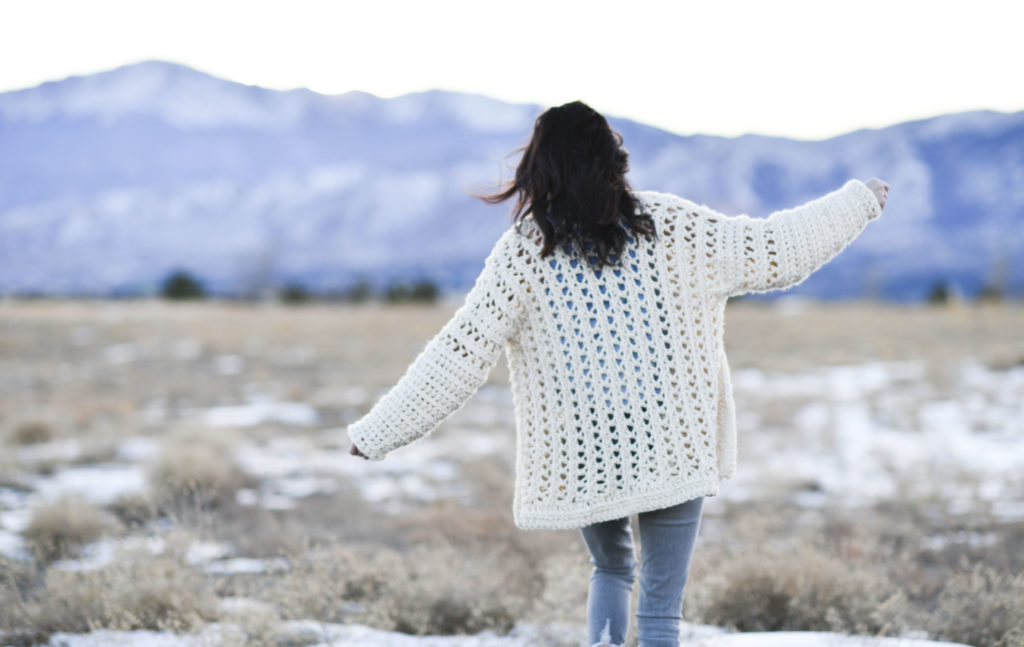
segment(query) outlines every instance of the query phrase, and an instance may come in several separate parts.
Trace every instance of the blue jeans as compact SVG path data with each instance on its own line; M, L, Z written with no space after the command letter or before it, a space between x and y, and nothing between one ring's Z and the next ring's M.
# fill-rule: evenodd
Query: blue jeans
M641 545L640 588L637 610L637 633L640 647L678 647L683 594L698 533L704 497L698 497L678 505L638 514L638 525ZM629 605L637 563L629 517L583 526L581 533L589 551L594 568L590 581L587 608L587 621L590 645L605 643L623 646L629 622Z

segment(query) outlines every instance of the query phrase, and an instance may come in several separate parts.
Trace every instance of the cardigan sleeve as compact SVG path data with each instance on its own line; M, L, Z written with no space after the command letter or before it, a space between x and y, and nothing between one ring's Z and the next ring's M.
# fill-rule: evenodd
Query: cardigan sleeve
M866 226L868 222L881 214L881 207L872 190L860 180L851 179L840 188L797 207L774 212L766 218L752 218L747 215L726 216L712 212L707 224L711 238L720 238L710 255L714 281L725 296L734 296L749 292L763 292L791 287L801 282L845 248Z
M445 419L463 406L485 381L508 341L514 336L521 308L517 291L518 283L512 279L509 249L510 229L497 242L485 261L484 267L462 304L453 316L425 346L394 386L361 418L348 426L347 431L352 442L371 460L382 460L386 454L431 432Z

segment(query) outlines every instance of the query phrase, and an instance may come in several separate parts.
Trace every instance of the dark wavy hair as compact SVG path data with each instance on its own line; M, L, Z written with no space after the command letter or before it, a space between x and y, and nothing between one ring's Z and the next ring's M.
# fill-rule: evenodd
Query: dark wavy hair
M606 118L579 100L545 110L536 120L529 144L516 150L523 153L513 179L507 187L493 194L475 196L492 205L516 197L513 218L518 230L524 218L531 213L544 238L541 256L546 258L559 244L569 254L585 255L595 270L614 263L611 257L620 255L628 237L627 230L657 238L657 232L652 217L642 211L642 204L633 194L625 178L628 168L628 152L622 147L623 137L611 128Z

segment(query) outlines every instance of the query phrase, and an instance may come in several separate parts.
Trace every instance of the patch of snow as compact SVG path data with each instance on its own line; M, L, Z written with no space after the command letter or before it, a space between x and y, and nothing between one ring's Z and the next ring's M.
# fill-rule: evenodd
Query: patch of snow
M505 636L488 630L474 635L429 636L414 636L401 633L378 630L364 625L325 623L298 620L282 623L282 635L287 636L318 638L320 642L315 643L310 647L344 647L366 645L385 647L531 647L541 644L562 643L573 641L582 643L584 628L574 625L553 624L549 625L518 625Z
M0 509L18 508L26 504L31 495L26 492L8 487L0 487Z
M914 125L919 135L926 140L933 140L944 139L952 136L979 135L984 136L999 132L1009 123L1013 123L1016 115L1012 113L1004 113L992 110L978 110L942 115L915 122Z
M281 642L299 642L315 647L534 647L541 644L585 643L585 628L579 625L554 623L546 625L518 624L506 636L487 631L473 635L419 636L380 630L357 624L326 623L312 620L291 620L278 624ZM680 638L692 647L970 647L959 643L937 642L915 637L872 637L823 632L767 632L731 633L719 628L682 622ZM217 647L238 639L241 633L237 625L229 623L211 623L195 634L174 634L169 632L100 630L87 634L56 633L51 636L49 647L200 647ZM223 601L225 608L239 612L262 609L258 602L243 599L236 602Z
M230 623L212 623L203 627L200 631L189 634L178 634L167 631L138 630L132 631L99 630L86 634L77 634L58 632L51 635L50 640L46 645L50 647L215 647L241 644L246 635L238 626Z
M688 644L694 647L970 647L959 643L939 642L913 638L879 637L869 637L826 632L762 632L734 633L697 640Z
M734 482L723 486L723 496L742 501L765 489L763 485L784 480L796 485L812 483L814 490L794 494L796 502L813 507L837 497L851 504L867 503L896 495L909 484L923 491L905 494L940 495L954 508L970 509L977 497L990 501L1010 517L1020 514L1008 501L1013 501L1024 467L1024 374L1018 367L1000 372L972 363L961 365L947 394L937 394L921 363L908 362L825 367L798 373L775 373L752 369L737 370L733 384L739 415L741 467ZM758 414L777 400L806 399L807 403L797 408L788 425L764 428Z
M274 604L263 600L236 596L220 597L218 601L221 610L227 614L240 614L259 613L271 615L276 613L276 608Z
M146 61L91 75L74 77L58 82L5 94L0 102L0 115L12 122L37 123L61 117L76 119L93 118L103 125L110 125L132 116L156 116L172 126L183 129L205 129L217 127L244 127L277 130L289 128L300 121L313 103L327 104L327 98L307 90L280 92L223 80L181 65L159 61Z
M236 491L235 498L237 504L247 506L257 505L260 501L259 492L250 488L243 488Z
M12 532L8 530L0 529L0 554L8 558L18 561L26 561L30 559L30 554L27 549L24 539L16 532Z
M291 566L284 558L263 559L237 557L229 559L215 561L204 565L204 572L212 574L255 574L286 570Z
M997 540L996 536L992 533L982 533L974 531L958 531L928 537L924 538L922 542L925 547L934 550L940 550L951 545L967 545L973 547L984 547L994 545Z
M26 506L10 510L6 510L0 513L0 527L18 533L24 530L28 525L31 519L31 510L28 504Z
M250 427L259 425L276 423L295 426L312 426L317 424L320 416L315 409L306 403L296 402L281 402L261 401L243 405L214 407L207 410L203 416L204 425L211 427Z
M329 494L337 491L337 481L333 478L329 478L298 475L300 476L284 477L276 480L275 485L279 493L285 497L298 498L305 498L317 494Z
M116 449L116 453L119 459L127 461L148 461L158 456L161 449L161 443L159 439L151 436L134 436L119 441Z
M1018 500L1004 501L1006 500L997 500L992 502L992 513L1004 521L1009 522L1024 521L1024 501Z
M78 495L97 505L104 505L112 502L122 495L143 493L147 486L144 469L138 465L106 464L91 464L75 466L60 470L49 476L37 477L34 486L37 494L44 500L52 500L65 495Z
M322 433L323 438L342 449L325 449L316 445L312 439L299 437L277 437L262 445L243 443L234 449L234 458L244 471L263 480L259 490L242 490L235 495L239 504L281 508L293 507L294 499L318 493L331 493L337 490L337 477L341 477L358 490L365 500L383 505L382 511L401 512L403 501L430 501L445 497L462 498L470 495L470 485L461 481L461 469L453 457L503 455L511 461L514 455L514 434L469 424L473 420L486 420L490 423L511 419L511 395L484 394L495 402L471 402L445 422L444 431L396 450L383 462L366 461L347 455L348 440L342 429L329 430Z
M227 542L197 541L191 544L186 552L185 559L187 563L195 565L202 564L227 557L235 552L234 546Z

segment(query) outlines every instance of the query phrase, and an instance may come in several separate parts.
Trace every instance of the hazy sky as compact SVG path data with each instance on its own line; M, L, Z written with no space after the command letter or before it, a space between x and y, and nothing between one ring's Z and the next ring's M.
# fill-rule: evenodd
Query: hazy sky
M326 94L358 89L384 97L432 88L480 93L511 101L554 105L580 98L606 114L628 117L684 134L705 133L732 136L748 132L816 139L854 130L969 109L1024 110L1024 83L1019 81L1024 61L1024 2L979 0L970 2L877 0L753 1L703 0L699 2L510 0L504 2L437 0L280 1L30 0L0 3L0 92L147 59L171 60L241 82L282 89L304 86Z

